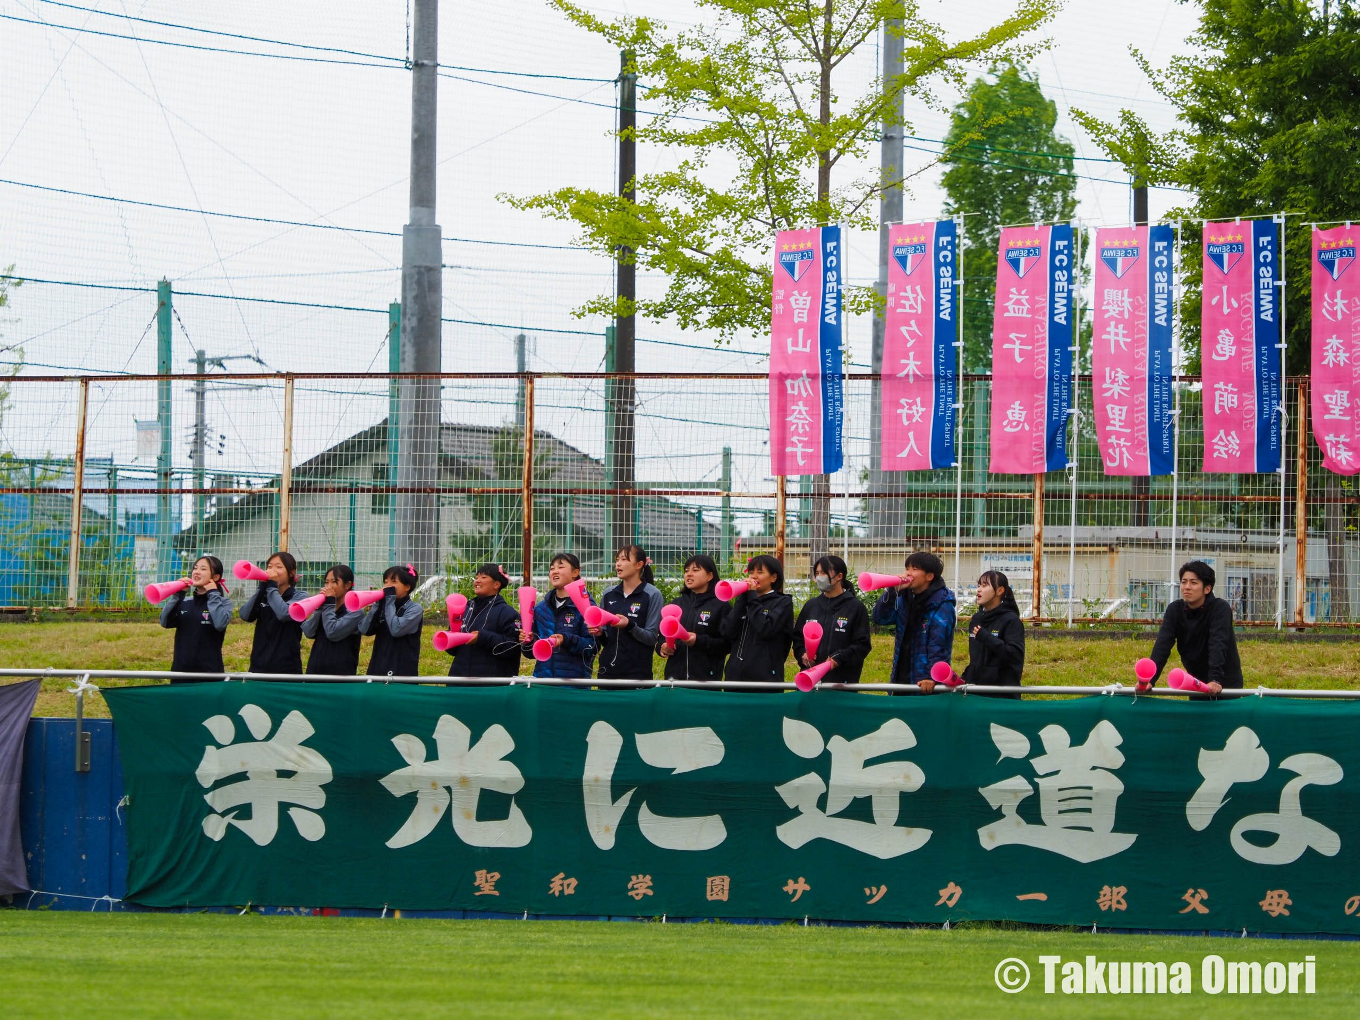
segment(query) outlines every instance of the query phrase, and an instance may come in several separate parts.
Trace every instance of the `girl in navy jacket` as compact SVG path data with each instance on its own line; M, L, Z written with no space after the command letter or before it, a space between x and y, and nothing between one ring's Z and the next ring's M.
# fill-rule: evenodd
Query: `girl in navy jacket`
M518 675L521 658L518 615L500 594L510 580L497 565L488 563L478 568L473 581L474 598L467 604L463 618L462 631L476 637L473 641L448 650L453 659L448 675L462 677L505 677Z
M302 633L313 641L306 669L308 674L353 676L357 674L361 642L359 630L362 614L348 611L344 604L345 597L354 585L354 573L348 565L336 564L326 572L322 592L326 598L322 606L301 623Z
M268 579L261 582L255 594L244 602L239 611L240 618L245 622L255 621L249 670L254 673L302 674L301 646L302 626L291 618L289 610L292 603L306 597L306 593L297 587L296 560L290 553L279 551L268 559L265 568Z
M533 634L522 630L519 634L523 657L532 658L535 639L547 639L554 645L552 657L535 665L533 676L541 678L590 679L593 660L597 647L581 612L572 601L564 588L580 577L579 559L571 553L557 553L550 563L549 580L552 587L535 609Z
M161 610L159 621L161 626L175 631L171 672L218 674L210 679L219 679L224 672L222 649L225 632L233 613L222 581L223 565L218 557L205 555L196 560L189 578L191 586L167 599ZM172 683L196 681L172 679Z
M668 679L697 680L721 680L730 644L720 633L721 625L729 610L728 604L719 600L713 590L718 578L717 566L710 556L698 554L689 557L684 566L684 592L673 603L681 608L680 624L690 636L687 640L676 642L674 650L670 652L664 639L658 640L658 651L665 662L664 676Z
M750 561L747 568L747 579L751 587L734 599L730 610L722 625L722 635L732 643L732 651L726 664L725 680L785 682L785 665L791 646L794 624L792 598L783 592L783 566L775 556L759 554Z
M653 678L653 649L659 634L663 597L654 584L651 560L640 545L626 545L618 551L615 569L621 583L605 592L600 603L602 609L620 618L614 623L589 630L600 643L599 678L649 680Z
M368 671L369 676L419 676L420 635L423 622L423 607L410 598L418 580L418 573L412 565L388 567L383 576L384 598L366 609L359 625L360 634L373 634L375 639Z

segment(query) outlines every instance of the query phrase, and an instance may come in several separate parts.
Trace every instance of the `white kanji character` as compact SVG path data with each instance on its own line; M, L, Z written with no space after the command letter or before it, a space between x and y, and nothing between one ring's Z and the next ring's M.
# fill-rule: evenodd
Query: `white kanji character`
M1021 401L1017 400L1007 410L1007 417L1002 429L1006 432L1015 433L1022 430L1029 431L1030 427L1027 421L1027 411Z
M1112 320L1107 323L1107 328L1101 339L1109 341L1111 354L1116 353L1116 344L1121 352L1127 352L1129 343L1131 339L1127 333L1126 324Z
M811 293L795 292L788 297L792 312L793 323L807 323L812 299ZM800 329L799 333L800 341L803 334Z
M1063 727L1052 723L1039 731L1046 752L1031 759L1039 791L1039 814L1043 824L1034 825L1019 816L1019 805L1035 791L1029 780L1017 775L978 790L992 808L1001 810L1002 818L978 829L979 842L986 850L1005 845L1025 845L1054 852L1086 864L1117 854L1134 844L1136 834L1114 832L1117 801L1125 786L1111 770L1122 766L1125 757L1118 749L1123 737L1107 719L1095 724L1084 744L1072 748L1069 735ZM1030 754L1030 739L1016 731L992 722L991 737L1002 757L1023 759Z
M1108 416L1107 432L1128 433L1132 431L1126 424L1128 405L1108 404L1106 409Z
M812 348L812 336L805 337L805 328L798 328L796 338L792 337L787 338L787 352L790 354L803 353L810 353Z
M391 741L408 765L380 778L381 784L396 798L415 792L417 800L408 819L385 844L393 850L415 844L430 833L452 804L451 821L455 833L466 845L481 847L522 847L530 842L532 830L512 796L524 787L524 778L518 766L504 759L515 747L513 739L500 723L489 726L475 745L469 747L471 730L454 716L440 715L433 732L437 757L427 762L425 741L413 734L398 734ZM511 796L506 819L477 821L478 799L483 788Z
M1348 355L1344 348L1344 344L1337 335L1324 339L1324 347L1322 356L1325 367L1342 367L1348 363Z
M300 745L315 734L314 728L301 712L290 710L271 739L265 740L273 724L268 714L256 704L246 704L238 712L255 741L235 743L235 723L226 715L215 715L203 723L222 747L207 746L194 776L204 789L224 778L243 773L248 778L210 791L203 797L214 812L202 820L203 833L215 841L222 840L229 824L239 829L260 846L268 845L277 834L280 803L298 805L287 810L300 836L310 842L323 838L326 826L317 811L325 805L326 794L322 787L333 779L332 767L318 751ZM236 817L242 805L250 805L251 815L245 820Z
M799 378L785 379L786 395L796 397L813 397L812 384L807 372L803 371Z
M1010 333L1011 344L1003 344L1003 349L1009 350L1013 352L1015 361L1017 364L1022 362L1022 351L1026 352L1033 349L1033 345L1025 345L1020 342L1024 339L1027 339L1027 335L1022 333Z
M828 839L884 860L919 849L933 835L930 829L897 825L901 794L918 791L926 778L920 767L909 761L889 761L866 767L866 760L906 750L916 746L916 738L906 723L899 719L890 719L875 731L850 741L836 734L824 741L818 730L811 724L785 717L783 721L783 737L787 746L800 757L813 759L828 751L831 757L829 786L817 773L808 773L774 788L786 804L800 814L775 828L777 837L794 850L815 839ZM835 817L857 798L870 798L873 822ZM825 793L825 811L817 806Z
M1326 455L1344 468L1349 468L1354 453L1347 448L1352 437L1341 435L1328 434L1325 438Z
M785 420L789 424L791 433L805 434L811 431L812 418L806 404L801 401L793 405Z
M1333 322L1338 322L1349 312L1348 303L1344 298L1342 290L1338 290L1333 294L1324 296L1323 314L1326 319Z
M1223 284L1221 292L1213 295L1210 303L1219 307L1220 311L1225 313L1233 311L1239 307L1239 301L1228 294L1228 284Z
M1117 435L1108 437L1107 441L1108 451L1107 466L1113 469L1123 466L1130 466L1132 462L1129 439L1124 436Z
M1237 457L1240 453L1240 442L1237 431L1227 432L1221 428L1218 433L1211 441L1213 448L1213 458L1226 459Z
M923 334L917 325L916 320L912 319L907 324L899 326L903 341L909 349L913 347L918 339L923 339Z
M615 844L619 823L637 788L631 788L616 801L612 794L612 778L623 743L621 733L608 723L597 720L587 733L587 752L582 779L586 826L596 846L604 850L612 849ZM653 767L670 770L674 775L718 765L726 752L723 743L711 727L689 727L634 735L635 746L642 760ZM727 833L721 815L689 816L667 816L654 813L643 800L638 811L639 830L650 843L663 849L697 851L712 849L723 842Z
M904 397L899 399L898 413L904 426L923 422L926 408L922 400L918 395L913 402Z
M1120 399L1126 396L1130 391L1130 377L1123 369L1106 367L1105 372L1105 379L1103 385L1103 395L1108 398L1115 399Z
M906 359L899 359L899 363L903 366L902 370L897 373L898 378L907 378L909 382L913 382L922 375L922 370L917 360L917 356L915 352L911 352Z
M1012 287L1005 303L1005 311L1002 317L1032 317L1030 301L1027 291Z
M908 446L896 455L899 458L906 457L913 453L918 455L922 454L917 445L915 431L908 432Z
M806 437L799 435L791 435L788 440L792 445L786 447L784 452L795 455L797 466L806 465L806 456L812 453L812 447L808 445Z
M1349 390L1338 389L1328 393L1322 394L1322 400L1327 405L1328 411L1323 420L1331 420L1350 421L1350 411Z
M1220 382L1214 385L1214 413L1218 414L1237 409L1238 405L1238 392L1234 384Z
M924 297L922 288L918 285L909 285L900 293L898 306L899 310L907 314L921 314L924 309Z
M1103 293L1102 312L1107 316L1128 319L1131 313L1131 307L1130 291L1126 289L1105 289Z
M1236 356L1237 350L1235 343L1235 338L1231 330L1223 327L1218 333L1216 345L1211 355L1211 360L1225 362Z

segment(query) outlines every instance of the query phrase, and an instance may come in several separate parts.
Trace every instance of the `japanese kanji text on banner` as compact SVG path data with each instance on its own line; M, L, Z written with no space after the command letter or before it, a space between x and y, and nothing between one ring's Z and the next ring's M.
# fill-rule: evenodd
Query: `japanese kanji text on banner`
M1280 471L1282 450L1281 410L1283 353L1280 347L1277 240L1275 223L1269 220L1251 220L1232 223L1205 223L1203 232L1202 333L1201 365L1205 447L1203 470L1207 473L1267 473Z
M886 303L882 388L882 466L887 471L944 468L955 465L956 342L957 328L955 285L958 231L953 220L890 226L890 254Z
M1311 408L1314 436L1324 455L1323 466L1336 474L1353 475L1360 471L1360 308L1357 304L1360 271L1351 271L1356 256L1355 229L1350 224L1313 231Z
M935 922L963 918L1160 929L1360 933L1360 751L1356 703L1248 698L1210 705L1106 697L1024 702L967 697L900 699L822 691L805 697L677 689L598 692L535 687L464 688L233 682L107 690L127 786L128 901L162 907L268 904L606 916L753 917Z
M1093 354L1095 424L1106 475L1122 476L1166 475L1172 472L1175 445L1172 380L1173 250L1174 232L1168 225L1100 229L1096 233Z
M1073 365L1074 233L1071 225L1004 228L1001 233L997 272L993 341L993 385L991 415L990 471L994 473L1033 474L1066 468L1068 420L1072 396Z
M769 383L771 468L775 476L832 473L842 466L843 373L842 358L843 314L841 292L846 273L839 226L780 231L776 238L773 276L771 353Z

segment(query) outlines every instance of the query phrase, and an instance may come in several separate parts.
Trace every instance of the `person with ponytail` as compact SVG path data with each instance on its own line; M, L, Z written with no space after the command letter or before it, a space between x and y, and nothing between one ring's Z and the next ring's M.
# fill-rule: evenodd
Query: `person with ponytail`
M728 603L719 600L714 591L718 576L718 569L712 557L705 554L694 554L685 561L683 577L684 591L672 604L681 607L680 623L690 637L676 642L672 651L663 637L658 642L658 652L665 662L663 675L667 679L720 681L723 677L724 665L731 645L720 633L722 623L729 610Z
M658 637L664 598L655 586L651 559L640 545L630 544L622 547L617 553L615 567L620 583L605 592L600 603L601 609L616 616L615 622L589 630L601 643L598 671L598 678L648 680L653 679L653 649Z
M279 551L269 557L265 567L266 580L261 581L255 594L242 604L238 614L243 621L255 623L249 669L251 673L280 674L302 674L301 646L302 628L289 614L290 604L306 597L306 593L297 587L296 560L289 552Z
M226 587L222 582L223 564L217 556L205 555L196 559L189 577L190 587L176 593L166 600L161 610L159 621L161 626L175 631L171 672L216 674L203 679L220 679L224 671L222 652L225 632L231 620L232 610ZM185 679L170 681L174 683L189 683L197 681Z
M418 574L414 566L407 564L389 567L383 574L384 598L365 609L359 627L360 634L372 634L375 640L367 673L371 676L419 676L420 637L423 620L423 607L410 597L418 581Z
M968 622L969 663L961 677L966 683L990 686L1020 687L1025 655L1025 631L1008 577L1000 571L990 570L979 576L977 588L978 610ZM1013 693L999 694L993 696L1018 699L1022 696L1018 689Z
M801 668L810 668L829 659L836 663L826 678L828 682L856 683L860 681L863 664L871 648L871 635L868 611L858 597L848 576L848 568L841 556L830 555L819 558L814 566L814 582L819 593L805 603L795 624L793 635L794 658ZM807 656L803 631L805 624L814 621L821 625L823 633L815 658Z
M313 641L306 672L311 675L354 676L357 672L361 642L359 627L362 618L361 614L349 612L344 603L345 596L354 587L354 572L348 565L336 564L327 571L322 589L325 600L321 607L301 623L302 633Z
M500 566L488 562L477 568L473 582L474 598L466 605L461 629L472 637L471 642L447 650L453 659L449 672L451 677L508 677L518 675L521 658L519 635L519 616L500 594L511 581Z
M754 681L785 682L785 664L790 650L794 625L793 599L783 591L784 569L779 558L766 554L753 557L747 565L746 574L749 588L732 600L730 609L721 626L722 636L731 642L732 650L725 667L725 679L733 681Z

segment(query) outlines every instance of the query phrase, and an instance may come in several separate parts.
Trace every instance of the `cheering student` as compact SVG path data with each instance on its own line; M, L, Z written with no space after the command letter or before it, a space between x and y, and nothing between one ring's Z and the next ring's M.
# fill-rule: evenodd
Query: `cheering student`
M1229 603L1212 594L1216 576L1213 568L1203 561L1196 560L1185 563L1179 570L1181 598L1168 605L1150 656L1158 669L1151 682L1155 683L1167 661L1173 645L1178 649L1183 669L1193 677L1207 683L1210 694L1219 694L1224 688L1239 689L1243 686L1242 671L1233 628L1233 613Z
M597 646L582 615L564 589L581 575L579 559L571 553L558 552L550 562L549 581L552 587L535 608L533 633L519 630L522 654L527 658L533 658L533 646L536 639L547 639L553 646L553 654L547 661L536 662L533 676L541 678L572 679L589 679Z
M677 641L672 651L663 637L658 643L658 651L665 663L663 676L668 679L695 680L721 680L730 644L720 633L722 622L729 612L728 604L719 600L713 590L717 580L717 567L712 557L702 554L689 556L684 565L683 581L685 590L673 603L681 608L679 620L688 637Z
M175 631L171 672L217 674L216 679L224 673L222 650L225 632L233 613L222 580L223 564L216 556L206 555L195 560L189 579L190 587L171 596L162 607L159 619L161 627ZM171 680L173 684L195 680Z
M655 586L651 559L640 545L624 545L616 556L615 571L621 582L604 593L600 603L602 609L619 617L616 621L598 628L590 628L590 634L600 642L598 676L602 679L622 679L649 680L653 678L653 648L658 636L664 598Z
M891 682L904 685L919 684L922 693L930 693L935 686L930 674L931 666L937 662L951 663L956 599L942 580L943 563L930 552L918 551L906 557L904 583L885 590L874 607L873 622L879 625L895 625L896 635Z
M420 637L423 620L423 607L410 597L417 583L418 574L414 566L408 564L389 567L383 574L384 598L363 610L359 633L375 636L368 671L369 676L419 676Z
M734 599L721 627L722 636L731 643L732 649L725 668L725 679L735 681L764 681L785 682L784 667L791 646L794 618L791 597L783 592L784 575L781 562L772 555L758 555L749 561L746 572L750 587Z
M518 613L502 598L502 591L509 583L509 579L498 565L487 563L478 567L473 580L474 598L467 604L463 618L462 631L472 636L470 642L448 650L453 659L448 676L467 677L507 677L518 675L521 656Z
M280 551L270 556L265 566L266 580L261 581L255 594L244 602L239 611L240 618L245 622L255 621L249 670L253 673L303 674L300 645L303 628L289 615L289 606L294 602L306 597L306 593L297 588L296 560L290 553Z
M969 663L961 676L966 683L990 686L1020 687L1025 655L1025 631L1008 577L1000 571L991 570L983 573L977 581L977 598L978 610L967 623L969 656ZM992 695L996 697L1019 699L1021 695L1018 689L1013 693Z
M353 676L357 674L361 640L359 630L362 614L349 612L344 605L345 596L354 587L354 573L348 565L337 564L327 570L321 593L326 597L324 603L301 624L302 633L313 641L306 672L311 675Z
M863 663L871 648L871 636L868 612L858 597L847 574L847 565L840 556L830 555L821 558L814 564L814 583L819 593L804 604L794 627L792 640L795 660L806 669L830 659L836 662L826 680L840 683L856 683L860 680ZM820 624L823 632L815 659L807 655L803 631L804 625L812 620Z

